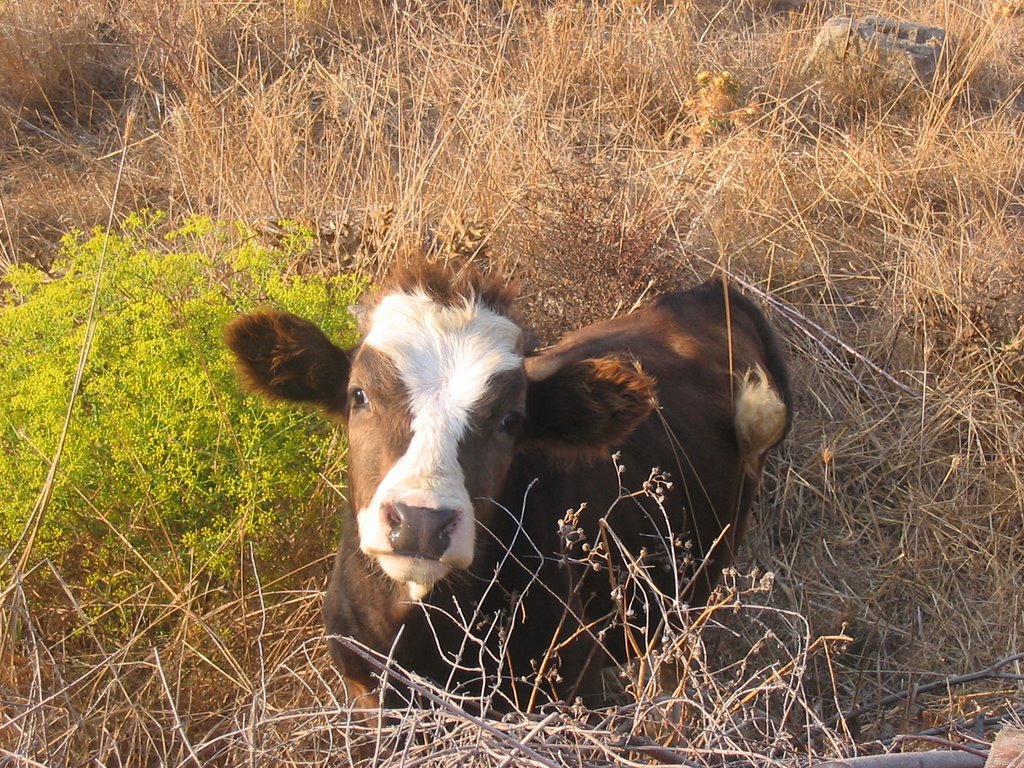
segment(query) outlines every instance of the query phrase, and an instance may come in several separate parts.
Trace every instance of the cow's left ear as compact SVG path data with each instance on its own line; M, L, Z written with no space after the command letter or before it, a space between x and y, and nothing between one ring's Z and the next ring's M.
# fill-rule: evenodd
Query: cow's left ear
M249 387L270 398L317 404L329 412L340 414L345 408L350 367L349 354L332 343L317 325L296 315L270 310L264 310L235 318L225 329L225 341L235 354L239 369Z
M655 381L641 371L635 363L614 357L607 357L569 362L563 365L549 359L527 358L526 369L529 381L523 437L526 442L561 453L579 457L596 458L607 456L615 446L621 444L656 406Z

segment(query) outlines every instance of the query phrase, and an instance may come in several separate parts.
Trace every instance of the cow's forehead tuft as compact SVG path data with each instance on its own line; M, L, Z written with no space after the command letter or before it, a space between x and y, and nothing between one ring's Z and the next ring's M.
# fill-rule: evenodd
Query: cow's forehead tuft
M507 315L510 311L516 292L515 288L500 276L484 274L473 266L457 271L443 264L432 263L423 259L415 259L400 266L390 275L387 288L391 291L408 294L417 293L424 294L440 305L447 306L461 305L469 300Z

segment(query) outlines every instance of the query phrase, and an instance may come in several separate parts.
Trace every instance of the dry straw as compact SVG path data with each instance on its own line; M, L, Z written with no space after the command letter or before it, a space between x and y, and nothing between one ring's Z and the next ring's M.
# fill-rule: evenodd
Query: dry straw
M448 258L483 260L520 278L523 308L542 339L721 270L761 301L787 341L798 393L794 433L770 463L742 558L746 569L776 574L770 592L741 577L654 661L678 681L632 669L627 680L650 680L596 711L569 708L490 719L421 681L424 703L368 720L346 710L324 650L318 598L333 541L296 542L310 554L309 569L267 583L248 559L240 582L221 585L204 573L157 579L114 604L99 604L67 564L10 554L0 606L0 761L20 765L335 765L349 757L366 765L635 765L681 758L693 764L784 764L887 747L899 733L974 728L976 737L1021 708L1024 596L1024 285L1021 281L1024 143L1020 17L982 0L840 2L463 2L378 4L367 2L204 3L194 0L69 3L64 0L21 0L0 5L1 264L51 264L59 234L143 206L254 222L285 217L309 222L322 232L322 249L296 268L386 270L396 248L428 242L448 248ZM802 57L822 19L836 13L878 13L942 25L956 43L945 74L930 91L860 81L812 82L800 75ZM1006 658L1017 659L975 679L960 679ZM728 101L706 90L716 81L729 83ZM941 692L917 686L944 679Z

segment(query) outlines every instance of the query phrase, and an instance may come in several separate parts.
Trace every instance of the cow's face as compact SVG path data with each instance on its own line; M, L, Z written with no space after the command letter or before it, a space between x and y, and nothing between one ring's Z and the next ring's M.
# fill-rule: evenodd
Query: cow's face
M349 482L362 551L418 600L451 571L469 567L475 558L478 529L487 526L516 450L546 450L577 455L607 455L608 447L627 435L653 407L652 382L626 361L615 359L581 360L524 357L523 330L505 314L507 307L468 289L438 301L430 292L411 287L384 294L364 315L364 341L348 352L335 347L315 325L293 315L268 311L240 317L228 327L227 338L250 385L271 397L317 403L349 425Z
M370 312L367 336L353 355L347 390L350 486L359 529L360 546L395 580L408 583L413 597L419 597L451 570L468 567L473 562L477 527L486 523L511 461L526 402L522 330L505 315L470 298L454 305L439 304L422 292L388 294Z

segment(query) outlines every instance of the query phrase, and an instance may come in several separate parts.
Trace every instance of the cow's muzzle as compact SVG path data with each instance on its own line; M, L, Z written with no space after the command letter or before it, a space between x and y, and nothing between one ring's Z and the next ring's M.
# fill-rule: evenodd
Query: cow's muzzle
M393 554L410 557L432 560L440 560L449 547L452 535L460 515L456 509L417 507L396 501L386 505L384 510L389 529L388 538Z

